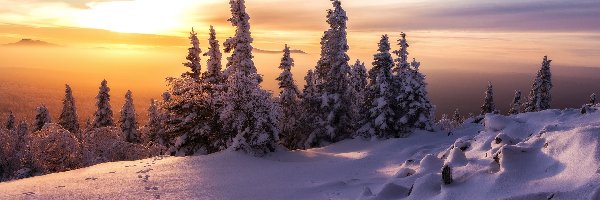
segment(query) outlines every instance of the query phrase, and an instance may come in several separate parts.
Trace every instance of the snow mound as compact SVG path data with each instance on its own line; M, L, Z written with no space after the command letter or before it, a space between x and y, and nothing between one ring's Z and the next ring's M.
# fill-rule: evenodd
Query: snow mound
M86 168L0 183L0 199L63 199L67 197L75 199L267 199L360 199L369 200L382 199L501 199L505 200L538 199L600 199L600 112L581 113L579 109L563 110L553 110L509 116L487 115L478 123L465 123L450 135L445 132L433 132L417 131L407 138L366 141L359 139L342 141L326 147L297 151L282 151L259 158L232 151L226 151L208 155L184 157L157 157L141 160L105 163ZM116 136L107 128L86 137L106 138L108 148L119 147L112 142ZM442 182L442 169L443 165L449 165L453 180L449 185ZM105 157L119 156L106 154Z

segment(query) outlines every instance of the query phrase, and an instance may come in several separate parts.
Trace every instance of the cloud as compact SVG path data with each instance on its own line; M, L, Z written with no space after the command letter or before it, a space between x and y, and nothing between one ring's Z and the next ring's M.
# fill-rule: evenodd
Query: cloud
M474 30L507 31L546 31L571 32L600 31L600 24L597 20L600 16L600 1L593 1L589 0L575 1L542 0L526 1L508 0L504 1L452 1L448 2L434 1L418 4L411 4L397 3L388 5L384 8L372 6L365 7L349 11L351 19L356 20L351 28L359 30L395 30L399 29L408 30ZM378 15L373 15L368 13L383 13ZM351 16L362 16L353 18Z
M55 44L44 41L31 39L22 39L18 41L13 43L4 44L4 46L28 46L45 47L59 47L60 45Z
M22 0L22 2L41 3L64 3L75 8L85 9L89 8L88 4L91 3L105 2L120 1L133 1L131 0Z
M274 54L279 54L283 52L280 50L265 50L257 48L253 48L253 52L254 51L257 53ZM305 51L297 49L293 49L295 50L290 50L291 53L304 54L308 54Z

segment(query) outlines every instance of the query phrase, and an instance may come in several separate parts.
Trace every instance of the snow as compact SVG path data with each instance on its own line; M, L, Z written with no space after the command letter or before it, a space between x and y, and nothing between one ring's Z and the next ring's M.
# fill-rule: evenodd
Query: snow
M507 117L489 114L483 119L484 124L465 123L451 133L417 131L407 138L368 141L362 139L346 140L321 148L293 151L279 150L264 157L257 157L234 151L225 151L208 155L184 157L156 157L142 160L106 163L71 171L0 183L0 199L62 199L66 197L76 199L155 199L390 199L549 199L597 199L600 195L600 112L581 114L578 109L567 109L518 114ZM450 185L442 184L441 169L444 164L451 166L454 180ZM496 142L496 138L502 138L502 142Z

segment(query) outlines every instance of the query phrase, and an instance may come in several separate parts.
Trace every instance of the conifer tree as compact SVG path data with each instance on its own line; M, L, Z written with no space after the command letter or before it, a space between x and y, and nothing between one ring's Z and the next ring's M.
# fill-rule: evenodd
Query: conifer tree
M432 130L434 109L428 97L428 92L426 88L425 76L419 71L420 63L413 58L412 62L408 63L408 49L409 45L406 39L406 34L401 32L401 37L398 41L400 49L393 52L399 57L396 60L396 66L393 70L394 74L394 91L396 101L394 110L396 114L396 118L395 122L401 132L400 137L406 137L412 129L417 129Z
M97 101L96 105L97 109L94 115L93 127L96 128L106 127L115 125L113 119L113 113L111 109L110 100L110 94L109 96L110 89L107 85L107 81L103 80L99 89L99 93L96 97Z
M309 70L304 78L306 83L302 92L300 104L300 109L299 116L300 114L299 125L297 129L298 133L303 133L304 138L297 144L301 148L310 148L311 146L308 136L312 136L316 135L315 132L320 125L319 123L323 121L320 117L319 113L320 111L320 101L316 86L316 75L313 70Z
M15 121L15 117L12 111L10 111L7 117L7 122L6 120L5 128L9 130L14 130L16 128Z
M140 143L140 136L137 130L138 126L137 118L135 110L133 100L132 93L129 89L125 96L125 102L120 112L120 119L119 121L121 130L124 135L125 141L132 143Z
M590 96L589 104L591 105L595 105L596 103L596 94L594 93L593 92Z
M360 136L369 138L370 137L388 138L393 137L397 137L398 131L394 119L395 113L393 109L394 102L392 68L394 66L394 62L390 52L389 36L383 35L379 43L378 52L374 57L373 67L369 74L375 74L375 80L371 80L367 90L367 96L365 106L362 110L367 113L362 126L357 133Z
M327 21L330 27L324 34L321 43L322 47L321 52L321 57L318 62L315 73L316 75L316 85L320 98L321 111L317 113L322 120L317 128L308 138L307 143L311 146L319 146L349 138L355 129L354 122L358 117L354 116L353 107L352 90L349 83L350 67L348 64L349 58L347 54L349 47L347 43L347 27L346 23L348 19L345 11L341 6L340 0L332 0L333 8L328 10Z
M513 101L510 105L510 109L508 113L510 115L512 115L517 114L521 112L521 92L520 90L516 90L515 93Z
M453 115L452 120L456 125L459 125L463 123L463 120L461 116L460 112L458 108L456 108Z
M210 26L209 41L209 47L207 52L203 55L209 57L207 61L207 71L202 74L202 78L204 82L208 83L210 85L218 85L220 84L225 80L221 71L223 66L221 64L222 54L220 50L220 46L219 42L216 37L216 32L212 25Z
M552 60L548 60L547 56L544 56L541 68L538 72L535 79L530 92L529 97L525 110L528 112L533 112L538 111L545 110L550 108L551 96L551 90L553 86L551 78L550 64Z
M62 111L59 118L58 124L65 129L71 132L72 133L78 133L79 131L80 126L79 124L78 117L75 104L75 100L73 96L71 88L69 85L65 85L65 96L63 100L63 106Z
M231 10L232 16L229 20L236 29L234 37L228 39L225 43L226 52L232 52L227 65L229 72L227 76L227 90L223 96L223 101L226 102L221 113L221 119L224 124L225 132L233 138L230 148L237 151L241 151L258 156L261 156L269 152L275 151L276 147L279 142L279 133L276 109L276 106L271 98L271 94L260 88L259 83L263 80L257 72L252 59L252 48L251 44L253 40L250 31L249 16L246 12L245 5L245 0L230 0Z
M486 91L485 94L484 103L481 107L481 114L484 115L488 113L493 113L495 110L495 106L493 96L493 87L491 83L492 82L488 82L488 86Z
M357 98L359 102L363 100L366 90L368 83L367 77L368 77L366 68L364 63L359 60L356 60L356 63L352 66L350 80L351 87L356 91L359 96Z
M34 132L37 131L41 130L46 123L51 123L51 117L47 108L45 105L40 105L42 106L37 107L36 110L37 113L35 117L35 121L33 129Z
M162 127L161 114L159 113L158 104L156 100L152 99L150 101L150 105L148 109L148 122L147 126L148 130L148 137L150 141L155 143L159 143L159 136L162 135Z
M195 80L199 80L200 76L201 66L200 62L201 60L200 56L201 52L201 50L199 46L199 41L196 33L192 27L192 30L189 37L191 46L188 50L188 54L186 58L187 62L182 64L185 66L191 69L190 70L189 72L184 73L185 76L189 76Z
M279 95L279 103L282 110L279 126L281 131L280 138L283 145L290 149L297 149L301 147L299 145L303 137L296 130L298 123L297 115L299 103L299 91L294 81L291 70L294 65L294 61L290 54L290 50L287 44L286 44L284 49L282 58L279 67L282 71L276 79L279 83L279 88L281 91Z
M433 120L434 108L430 101L428 96L428 92L426 88L425 76L419 71L420 63L413 58L413 60L411 63L411 77L412 81L408 82L409 88L408 99L412 99L412 103L408 104L408 122L409 127L414 128L425 130L433 130L432 127Z

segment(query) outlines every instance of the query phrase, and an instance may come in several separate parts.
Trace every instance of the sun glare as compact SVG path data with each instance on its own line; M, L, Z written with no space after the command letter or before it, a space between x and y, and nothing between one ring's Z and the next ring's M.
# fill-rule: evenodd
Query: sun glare
M133 33L164 34L174 30L185 26L184 21L186 11L190 6L182 1L146 0L137 0L133 1L123 1L101 2L87 4L91 9L81 13L76 23L83 27L92 28L103 29L116 32Z

